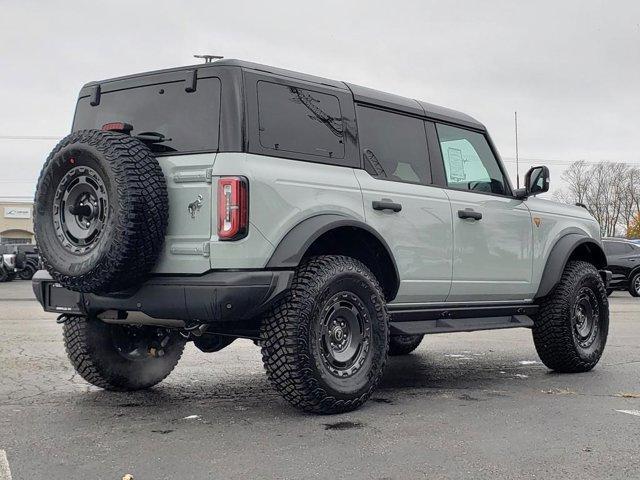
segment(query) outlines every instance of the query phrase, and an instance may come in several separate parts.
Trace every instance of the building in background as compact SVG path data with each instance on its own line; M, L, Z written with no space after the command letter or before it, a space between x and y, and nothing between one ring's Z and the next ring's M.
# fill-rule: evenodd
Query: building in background
M13 243L17 244L30 243L34 243L33 226L33 199L26 197L0 197L0 243Z

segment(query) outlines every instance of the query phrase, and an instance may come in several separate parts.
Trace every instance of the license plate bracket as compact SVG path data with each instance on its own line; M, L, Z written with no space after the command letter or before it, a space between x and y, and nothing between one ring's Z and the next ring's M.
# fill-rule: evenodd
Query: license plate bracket
M46 311L66 313L72 313L81 314L82 297L80 293L69 290L57 283L48 283L45 290L46 294L45 296L46 300L45 309Z

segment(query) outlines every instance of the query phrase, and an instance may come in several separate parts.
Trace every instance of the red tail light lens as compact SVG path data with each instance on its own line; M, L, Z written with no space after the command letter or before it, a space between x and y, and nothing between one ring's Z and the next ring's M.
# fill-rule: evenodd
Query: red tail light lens
M133 126L127 123L121 122L113 122L102 125L101 129L104 131L113 131L121 133L128 134L133 130Z
M247 235L249 214L248 191L248 182L246 178L242 177L221 177L218 181L218 236L220 240L236 240L242 238Z

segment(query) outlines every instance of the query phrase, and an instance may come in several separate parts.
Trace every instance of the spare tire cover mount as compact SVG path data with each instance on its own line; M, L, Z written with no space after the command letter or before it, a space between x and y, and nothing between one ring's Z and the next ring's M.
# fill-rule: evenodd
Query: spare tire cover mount
M67 172L57 187L54 199L53 218L57 235L62 242L63 246L73 253L83 253L95 246L103 231L107 217L109 205L105 184L101 176L92 168L85 166L76 166Z

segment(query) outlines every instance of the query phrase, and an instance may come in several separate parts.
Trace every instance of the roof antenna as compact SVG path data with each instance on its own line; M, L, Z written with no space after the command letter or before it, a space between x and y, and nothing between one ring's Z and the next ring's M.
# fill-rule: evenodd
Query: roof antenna
M225 57L217 55L193 55L195 58L204 59L204 63L211 63L215 60L221 59Z

